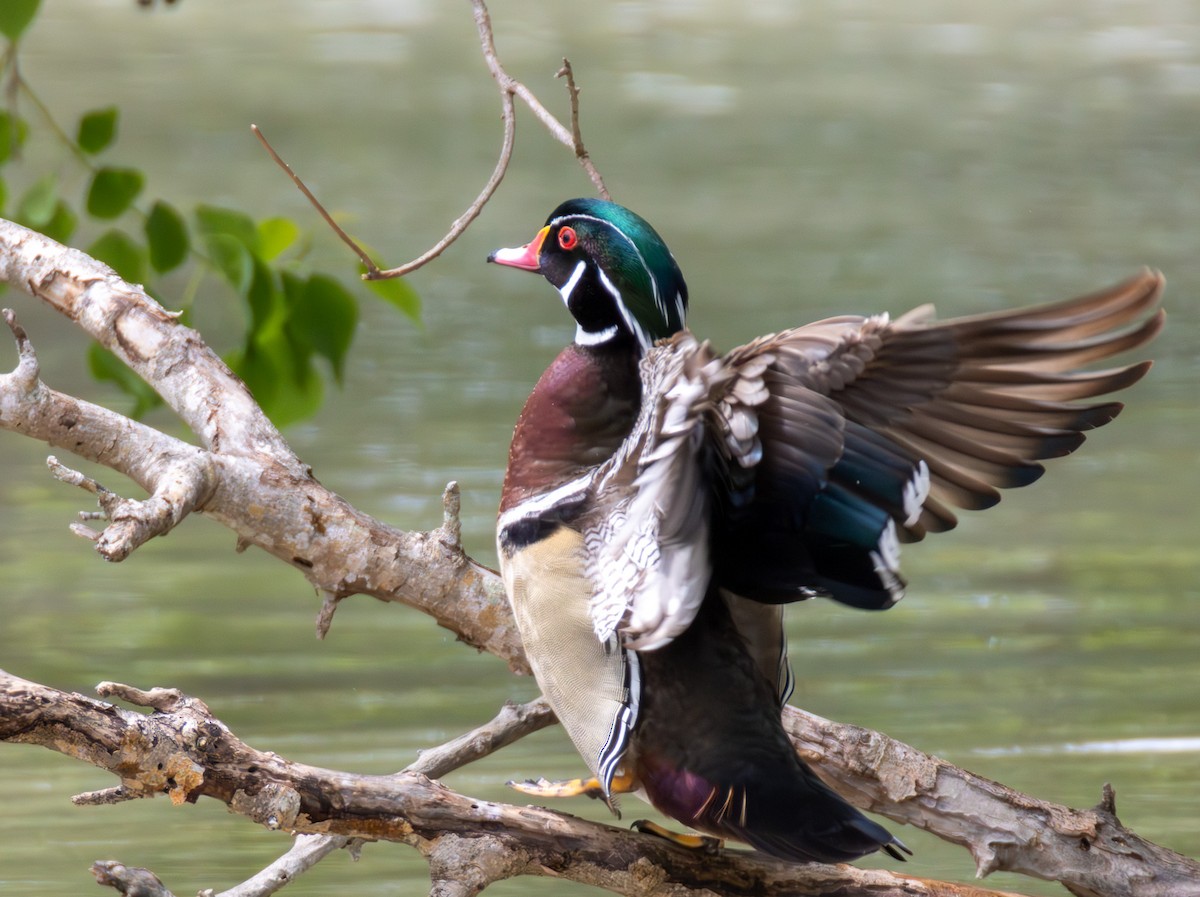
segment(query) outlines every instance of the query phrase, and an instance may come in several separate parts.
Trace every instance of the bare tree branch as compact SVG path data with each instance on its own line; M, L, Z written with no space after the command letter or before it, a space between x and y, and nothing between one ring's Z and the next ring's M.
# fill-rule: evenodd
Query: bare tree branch
M357 593L416 606L470 644L507 660L516 671L527 669L501 583L490 571L467 556L459 543L452 488L444 526L426 533L403 533L359 511L318 482L284 442L241 382L195 332L167 313L139 287L124 282L103 263L0 218L0 280L46 301L117 353L152 385L198 437L203 447L192 446L108 410L49 389L38 380L36 361L27 337L18 337L19 363L12 373L0 376L0 428L22 433L127 475L152 495L145 507L109 500L116 516L97 539L97 549L113 561L128 556L146 530L137 528L139 514L177 521L190 506L233 530L241 545L255 545L301 571L313 586L332 597L322 621L338 600ZM182 485L195 484L190 496Z
M379 270L369 255L335 220L291 167L275 150L261 130L256 124L251 124L251 130L273 160L289 177L334 232L360 259L366 268L369 276L377 275Z
M1007 871L1058 882L1078 897L1200 897L1200 863L1138 837L1117 819L1109 786L1105 786L1109 798L1093 809L1079 810L1043 801L974 774L875 731L828 720L790 706L784 712L784 726L800 753L833 788L854 804L899 822L916 826L970 850L981 878L995 871Z
M573 147L577 158L589 175L600 196L608 201L611 197L598 170L592 161L584 145L579 118L579 90L576 85L572 67L568 59L564 56L562 68L556 73L556 77L565 77L571 108L571 127Z
M119 861L97 861L92 864L91 871L98 884L114 888L128 897L175 897L154 873L144 868L127 866Z
M359 776L296 763L245 745L200 701L167 689L149 692L106 682L103 693L150 702L155 709L148 716L76 694L68 694L0 672L0 740L42 745L115 773L129 793L146 797L165 792L177 806L209 796L270 829L400 842L414 847L430 860L435 894L475 894L490 882L517 875L549 875L598 886L623 895L689 895L717 891L800 896L850 892L867 897L910 897L923 894L944 897L1000 897L999 892L971 886L932 882L886 871L817 864L791 864L748 852L727 850L715 855L685 849L657 837L593 822L538 807L522 807L468 798L417 772L407 771L391 776Z
M276 892L313 867L326 857L352 844L356 840L345 836L299 834L294 837L292 848L258 873L235 887L223 891L212 897L265 897Z
M448 773L494 752L556 722L554 714L545 698L541 697L524 704L506 703L493 720L438 747L420 752L419 758L407 767L405 772L418 773L433 778L440 778Z

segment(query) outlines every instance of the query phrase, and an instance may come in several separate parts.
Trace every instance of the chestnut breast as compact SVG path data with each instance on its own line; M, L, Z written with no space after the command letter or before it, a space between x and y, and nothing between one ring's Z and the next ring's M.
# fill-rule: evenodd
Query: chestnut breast
M589 347L572 344L563 350L540 378L519 416L511 445L500 506L501 513L529 498L577 478L609 459L630 431L640 406L640 385L636 357L629 347Z

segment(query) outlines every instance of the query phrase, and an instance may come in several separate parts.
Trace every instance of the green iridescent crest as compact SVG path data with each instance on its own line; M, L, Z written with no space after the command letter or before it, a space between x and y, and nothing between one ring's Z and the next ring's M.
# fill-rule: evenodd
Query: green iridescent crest
M605 288L614 296L629 327L646 347L656 341L673 335L684 327L687 307L687 287L679 268L665 243L651 225L637 214L618 204L598 199L582 198L565 201L552 214L546 223L555 224L568 219L578 235L580 243L599 266Z

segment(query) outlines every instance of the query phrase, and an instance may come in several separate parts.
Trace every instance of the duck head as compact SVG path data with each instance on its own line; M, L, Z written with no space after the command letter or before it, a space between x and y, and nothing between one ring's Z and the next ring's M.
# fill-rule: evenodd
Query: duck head
M687 307L687 288L677 264L661 237L643 218L618 204L598 199L582 198L565 201L550 215L545 226L523 247L493 251L487 261L542 274L559 292L577 324L576 344L591 346L630 340L644 353L655 341L671 336L684 327Z

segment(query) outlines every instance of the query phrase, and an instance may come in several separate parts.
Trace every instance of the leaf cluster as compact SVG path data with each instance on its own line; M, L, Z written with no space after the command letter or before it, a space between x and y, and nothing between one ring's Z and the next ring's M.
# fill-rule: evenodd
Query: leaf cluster
M166 199L146 197L146 174L135 166L108 161L119 132L120 113L115 104L84 113L71 131L60 126L21 74L17 65L19 41L35 20L40 0L1 0L0 32L7 40L2 73L11 104L0 112L0 214L65 244L85 232L89 239L81 248L163 302L166 275L175 275L168 307L181 308L184 322L189 322L194 297L206 277L213 276L226 283L240 305L244 328L236 347L225 355L226 362L246 382L260 405L279 426L310 417L322 404L328 375L340 386L360 315L359 296L373 293L415 321L419 318L419 299L410 286L400 279L350 286L331 274L312 270L305 260L311 237L293 220L282 217L256 218L239 210L200 204L185 214ZM88 353L93 376L112 383L133 399L132 415L139 416L162 402L153 389L97 344ZM32 163L22 158L22 147L39 128L65 147L71 161L65 173L39 158L43 170L27 170ZM10 203L8 174L20 166L27 187ZM34 119L20 114L16 100L23 97L40 113ZM81 172L85 183L81 196L74 196ZM327 376L317 365L323 358Z

